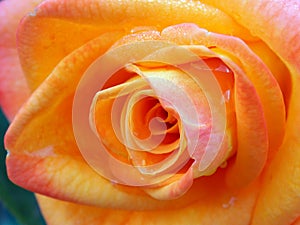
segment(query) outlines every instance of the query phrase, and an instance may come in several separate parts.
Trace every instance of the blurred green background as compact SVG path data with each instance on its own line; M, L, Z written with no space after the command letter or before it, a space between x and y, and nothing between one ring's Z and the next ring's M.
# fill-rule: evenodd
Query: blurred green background
M0 137L1 141L0 150L0 225L45 225L41 215L36 201L34 195L30 192L23 189L13 184L7 177L6 169L5 164L5 158L7 153L4 148L3 138L8 127L8 123L0 108Z

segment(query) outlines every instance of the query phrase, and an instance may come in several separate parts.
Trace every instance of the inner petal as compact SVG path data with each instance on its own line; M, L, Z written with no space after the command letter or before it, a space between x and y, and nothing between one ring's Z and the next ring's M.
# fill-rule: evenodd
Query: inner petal
M148 152L144 152L147 146L142 146L143 142L138 143L140 148L131 149L132 145L128 143L128 134L133 133L135 138L147 138L149 134L149 124L154 117L160 117L161 119L160 123L166 124L164 120L166 120L168 124L177 121L171 116L170 112L165 112L151 90L147 90L147 84L143 78L135 77L124 83L99 91L94 98L93 103L91 107L90 122L94 130L107 147L107 151L114 157L124 162L127 158L129 163L131 163L136 166L143 166L145 165L152 166L156 165L156 168L162 168L167 165L172 165L172 162L177 159L184 148L179 148L179 141L178 126L177 122L172 127L169 125L164 125L167 129L164 131L159 129L155 131L156 135L162 135L166 136L158 146ZM106 116L113 114L113 108L119 98L124 98L121 102L128 102L127 110L124 110L126 104L122 105L119 116L116 116L115 119L119 118L118 121L108 121L113 119ZM130 105L130 100L134 102L134 96L143 96L141 101L136 101L132 108ZM111 125L107 126L109 122L117 123L119 131L117 131L116 127ZM125 129L121 125L127 122L131 124ZM121 117L126 111L130 117L127 118ZM147 97L144 93L146 92L151 94ZM146 167L142 169L147 172ZM177 151L174 153L170 153L173 151ZM136 139L132 139L136 142Z
M185 121L183 126L187 133L190 149L191 156L195 161L194 165L195 171L194 175L197 177L203 175L212 173L225 161L235 153L235 140L233 139L235 130L235 117L233 93L234 81L233 73L219 58L210 56L203 57L202 61L185 65L179 67L184 69L188 68L190 72L189 75L179 71L178 69L171 66L157 68L153 68L151 63L149 66L145 63L129 69L146 78L150 85L155 91L157 95L161 100L164 108L174 110L181 110L181 115ZM199 78L203 83L209 76L213 76L217 80L215 88L219 88L222 94L218 98L214 98L214 102L210 101L208 106L206 93L212 93L216 90L211 87L203 90L195 81ZM224 129L212 128L218 124L218 120L226 121ZM166 99L171 100L181 107L173 108ZM222 116L217 110L220 106L224 108L226 113ZM214 110L214 126L210 117L211 110ZM192 115L197 115L197 121L190 123ZM189 108L184 99L191 103L195 108ZM189 76L192 70L195 74L196 79ZM170 88L173 82L175 88ZM195 111L195 113L190 114L190 110ZM184 95L178 94L183 91ZM181 97L188 96L188 99ZM165 57L169 57L166 53ZM201 91L205 91L204 95ZM183 105L187 105L186 109Z
M163 108L158 99L150 96L145 96L132 107L130 120L131 122L133 133L136 137L140 139L144 139L148 138L152 135L159 137L164 137L160 140L160 144L156 147L158 148L151 149L151 153L158 154L170 152L175 149L178 145L179 131L178 127L177 120L170 112L168 112Z
M116 98L125 98L128 94L128 89L133 90L142 88L148 85L143 80L136 77L124 83L102 90L97 93L94 98L90 110L90 125L96 136L98 136L102 143L106 146L106 150L115 158L123 162L130 164L130 162L126 148L120 134L120 130L119 126L113 125L120 122L120 112L117 110L113 110L117 107L115 102ZM114 117L111 116L114 115Z
M146 62L145 65L128 67L131 75L135 73L131 79L124 83L106 89L99 92L93 103L98 106L98 102L112 101L110 107L110 115L114 104L120 100L124 104L120 104L119 117L112 121L118 128L119 135L115 135L123 145L121 149L123 149L127 152L128 162L138 169L143 174L159 174L165 171L176 172L192 159L194 170L197 170L200 161L205 150L205 146L211 130L210 107L201 89L188 75L171 66L162 66L148 70ZM229 69L218 59L205 59L210 65L210 70L216 75L217 79L221 84L222 92L225 93L222 100L224 105L231 103L231 96L232 81L225 76L231 78ZM220 155L216 161L221 162L228 158L228 145L221 151L227 152ZM182 97L182 90L194 108L185 108L185 103ZM189 115L194 109L198 123L193 123ZM197 144L195 152L191 154L188 149L196 140ZM103 124L98 123L95 127L97 132L104 129ZM170 88L170 82L178 88ZM177 106L170 104L172 102L178 102ZM183 114L177 113L178 108ZM226 138L231 138L231 135L227 135ZM209 159L211 163L215 159ZM95 123L95 119L90 121ZM98 108L94 106L91 108Z
M121 121L122 131L127 143L129 147L127 149L134 165L147 165L167 160L169 157L173 158L173 156L178 155L179 147L179 133L176 134L173 127L168 128L164 120L168 118L168 114L162 107L152 90L142 90L133 94L128 102L126 109L123 112ZM171 154L165 154L175 151L178 151ZM169 131L174 132L169 134Z
M157 107L159 107L159 101L155 98L149 96L145 96L139 101L134 104L132 108L132 114L131 112L132 118L131 116L132 122L132 127L131 127L135 136L141 139L144 139L150 136L149 123L149 122L153 117L153 115L150 119L148 115L148 118L147 115L151 112L156 111Z

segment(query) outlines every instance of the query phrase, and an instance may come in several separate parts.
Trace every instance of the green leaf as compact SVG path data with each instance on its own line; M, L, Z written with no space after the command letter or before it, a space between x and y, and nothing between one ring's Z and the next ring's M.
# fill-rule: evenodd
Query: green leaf
M1 210L0 214L0 224L15 225L31 225L43 225L45 224L44 220L43 220L33 193L25 190L15 185L8 179L6 171L5 162L6 155L7 153L4 148L3 139L8 126L8 122L3 114L0 109L0 137L1 141L0 150L0 205L3 205L10 213L5 212L5 210ZM12 218L9 214L9 213L15 218ZM16 219L17 223L13 220ZM1 221L2 219L6 221Z

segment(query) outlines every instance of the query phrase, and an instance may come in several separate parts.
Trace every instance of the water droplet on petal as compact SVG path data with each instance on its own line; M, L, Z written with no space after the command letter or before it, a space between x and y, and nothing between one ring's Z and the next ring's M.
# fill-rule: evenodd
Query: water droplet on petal
M235 201L236 201L236 197L231 197L227 203L222 204L223 209L224 208L228 208L234 205Z

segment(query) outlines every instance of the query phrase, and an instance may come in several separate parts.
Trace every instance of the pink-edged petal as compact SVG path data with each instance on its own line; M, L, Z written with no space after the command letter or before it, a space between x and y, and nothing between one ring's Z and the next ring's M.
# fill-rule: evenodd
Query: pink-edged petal
M191 144L190 147L195 149L190 149L190 153L199 160L201 159L201 152L203 152L207 142L211 127L211 112L205 96L202 91L202 90L193 79L193 78L178 69L172 68L159 68L157 69L153 68L149 69L145 68L139 68L135 67L135 71L147 80L164 108L173 112L181 122L185 137L180 138L186 138L188 145Z
M41 0L20 1L14 0L10 0L8 1L1 1L0 4L0 68L0 105L5 114L9 120L12 120L19 109L29 96L29 90L22 70L20 64L18 54L16 47L16 32L18 24L23 16L29 11L33 9Z
M237 38L213 33L203 30L192 24L183 24L165 29L161 36L172 38L183 44L193 43L204 44L207 46L214 46L223 50L220 52L216 49L216 53L220 55L221 59L236 73L236 76L245 76L241 79L237 79L237 81L243 81L242 83L250 85L249 80L253 85L252 92L257 92L259 99L253 95L252 97L257 99L253 102L257 102L252 106L258 107L256 112L243 109L242 117L248 118L243 113L247 113L253 122L249 121L246 123L250 132L246 132L245 137L238 140L242 146L246 146L250 147L255 139L256 131L264 132L260 137L264 140L257 142L258 146L255 148L256 154L251 151L245 155L251 156L248 160L255 158L255 154L261 155L261 160L253 160L251 166L253 170L256 163L256 169L252 171L253 178L260 174L264 165L267 153L269 155L269 159L271 159L282 141L285 125L285 109L281 92L276 81L266 66L262 62L246 45L243 41ZM245 165L244 169L235 171L243 172L244 181L251 180L245 164L242 159L238 164ZM245 72L247 77L239 72L228 59L234 60ZM262 117L265 117L267 123L269 143L266 137ZM254 130L251 124L257 119L260 125ZM240 96L245 107L247 101L246 96L240 95ZM246 126L241 120L238 120L240 127ZM191 37L184 37L183 33L190 33ZM251 133L252 139L246 138ZM240 89L238 93L242 94L244 92ZM242 183L242 179L235 179L236 180ZM263 111L259 111L262 104ZM274 115L274 111L279 112Z
M261 100L267 122L268 134L270 141L270 156L271 158L282 142L285 128L285 119L286 113L282 94L278 84L268 68L265 65L251 50L241 39L235 37L209 32L206 30L200 28L193 24L182 24L166 28L162 33L162 36L170 39L182 44L201 44L207 46L217 47L216 52L218 54L218 48L222 50L220 53L221 56L225 54L225 58L228 57L238 64L245 72L250 81L252 82ZM187 37L182 34L189 33L191 35ZM273 114L275 110L277 113Z
M228 184L231 186L238 187L248 184L261 174L267 160L269 145L265 116L262 105L254 87L250 81L242 72L229 63L227 65L231 67L235 74L235 106L237 126L237 138L238 142L237 147L237 153L235 161L232 165L233 166L228 168L227 177Z

